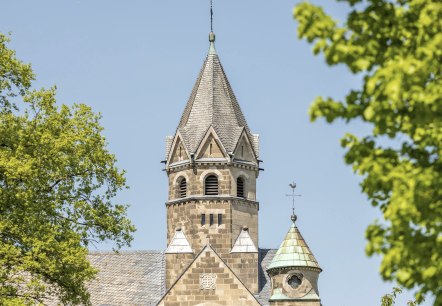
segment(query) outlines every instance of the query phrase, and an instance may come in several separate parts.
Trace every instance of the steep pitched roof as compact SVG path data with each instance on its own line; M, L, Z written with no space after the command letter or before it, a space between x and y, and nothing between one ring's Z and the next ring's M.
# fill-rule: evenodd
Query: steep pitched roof
M103 306L134 305L156 305L165 292L165 256L163 251L120 251L119 253L104 251L98 252L92 252L87 256L93 267L99 270L96 279L87 284L88 289L92 305ZM56 306L61 304L55 296L50 296L45 300L44 304L48 306Z
M227 152L232 153L244 128L251 137L249 139L254 139L250 132L249 128L224 71L219 58L214 48L213 41L211 41L210 49L183 113L177 129L180 131L183 136L185 145L190 153L195 153L200 143L210 126L213 126ZM258 148L254 148L255 154Z
M91 301L93 305L155 305L165 291L165 259L164 252L160 251L136 251L134 252L122 252L117 254L113 252L97 252L89 254L89 258L93 266L99 270L97 279L90 283L88 287L91 297Z
M320 269L319 265L317 261L301 234L297 227L293 221L291 226L285 238L270 264L267 269L268 270L276 268L289 267L307 267L316 268Z
M267 268L271 262L277 250L273 249L265 249L259 248L259 254L258 252L259 258L258 274L259 284L259 292L258 299L261 305L269 305L269 302L271 290L271 281L269 276L266 272Z

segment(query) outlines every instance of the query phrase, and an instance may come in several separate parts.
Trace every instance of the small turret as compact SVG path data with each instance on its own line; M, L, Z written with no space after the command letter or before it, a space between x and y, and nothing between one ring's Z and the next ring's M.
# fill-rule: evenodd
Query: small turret
M267 269L272 285L270 300L271 305L311 306L321 306L318 288L318 280L319 274L322 270L317 261L301 234L295 223L297 216L293 213L291 217L292 224L285 238Z

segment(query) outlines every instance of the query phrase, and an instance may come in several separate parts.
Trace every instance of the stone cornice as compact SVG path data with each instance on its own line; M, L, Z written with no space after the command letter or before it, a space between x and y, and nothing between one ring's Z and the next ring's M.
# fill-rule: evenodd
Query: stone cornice
M258 206L258 210L259 208L259 202L242 198L228 195L224 196L223 195L213 196L206 196L200 195L202 196L191 196L183 198L176 199L168 201L164 204L167 206L178 204L184 204L188 202L197 201L234 201L243 202L254 205Z
M266 270L268 274L274 274L272 275L279 273L285 273L294 270L303 270L314 271L319 273L322 272L322 269L320 268L304 266L289 266L287 267L281 267L271 268Z
M198 166L229 166L242 169L246 169L256 171L260 170L259 169L258 165L253 164L248 162L240 162L236 161L234 162L226 161L206 160L204 161L196 161L192 164L191 162L181 162L169 165L165 170L169 173L176 172L188 169L192 169L194 167L198 168Z

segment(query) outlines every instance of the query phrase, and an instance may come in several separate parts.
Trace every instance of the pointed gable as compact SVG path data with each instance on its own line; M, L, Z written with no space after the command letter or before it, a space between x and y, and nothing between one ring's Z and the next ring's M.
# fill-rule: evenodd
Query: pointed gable
M219 158L227 158L227 153L220 140L219 137L213 127L210 127L201 142L198 148L196 153L197 159L206 158L216 159Z
M189 156L186 147L183 142L182 139L182 135L178 132L175 137L173 141L169 146L172 150L169 149L168 164L176 163L181 161L188 160L189 160Z
M183 232L181 229L177 229L175 232L174 236L171 241L165 252L167 254L190 253L194 253L193 252L190 245Z
M244 131L241 135L237 144L236 147L234 154L234 158L237 160L253 162L256 162L256 157L254 152L253 145L249 140L247 133Z
M251 135L244 116L236 99L212 42L208 55L204 63L190 97L183 113L177 129L183 135L187 148L190 153L195 153L208 128L212 125L218 135L222 144L228 153L233 153L236 145L243 129Z
M248 229L247 227L244 227L241 231L231 251L231 253L253 253L258 252L258 250L252 240L249 234Z
M158 305L167 305L171 303L179 301L183 303L189 301L194 305L207 303L207 305L261 305L255 297L239 279L231 269L226 264L210 245L206 245L194 260L185 270L161 299Z

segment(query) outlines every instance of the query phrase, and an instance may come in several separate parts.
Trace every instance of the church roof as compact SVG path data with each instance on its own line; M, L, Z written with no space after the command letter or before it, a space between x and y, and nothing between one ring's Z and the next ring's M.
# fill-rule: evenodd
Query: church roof
M292 267L308 267L320 269L319 265L317 261L301 234L294 221L293 221L291 226L284 240L281 244L279 248L267 269L268 270L277 268Z
M157 305L166 292L165 275L165 253L162 251L121 251L118 253L101 251L99 252L91 252L88 257L94 267L99 270L97 278L87 285L90 293L92 305L103 306L134 305ZM269 305L270 291L270 280L268 275L265 271L277 250L271 249L259 249L259 295L255 296L262 305ZM56 298L49 298L45 301L45 305L52 306L60 305Z
M96 252L92 252L87 256L93 267L97 269L98 273L96 279L87 284L88 292L89 290L92 305L103 306L134 305L156 305L165 292L165 255L163 251L121 251L118 253L107 251L100 251ZM59 301L53 297L48 297L44 304L48 306L53 306L60 305Z
M255 154L257 152L255 136L251 134L244 116L237 101L214 47L214 35L208 53L183 113L177 129L179 130L183 137L183 141L186 146L190 154L195 153L209 128L213 126L222 144L228 153L233 153L242 131L245 129L253 143Z

